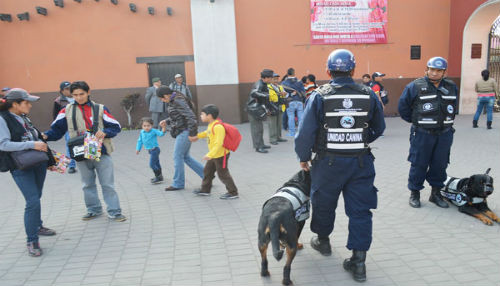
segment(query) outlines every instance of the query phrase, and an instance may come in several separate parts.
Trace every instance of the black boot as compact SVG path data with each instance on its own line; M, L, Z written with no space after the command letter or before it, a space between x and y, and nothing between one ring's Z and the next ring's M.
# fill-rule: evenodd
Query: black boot
M420 203L420 191L417 191L411 190L411 193L409 201L409 205L414 208L420 208L421 204Z
M478 128L478 121L477 120L473 120L473 128Z
M431 194L429 198L429 201L434 203L438 206L442 208L447 208L449 207L448 203L444 201L441 195L440 191L441 189L436 187L432 187Z
M343 266L345 270L351 272L354 280L358 282L362 282L366 281L366 268L365 264L366 256L366 251L354 250L353 251L352 257L344 260Z
M492 129L492 125L491 127L492 124L492 121L487 121L487 129Z
M311 240L311 247L316 250L320 252L322 255L326 256L330 256L332 252L330 242L328 237L313 237Z

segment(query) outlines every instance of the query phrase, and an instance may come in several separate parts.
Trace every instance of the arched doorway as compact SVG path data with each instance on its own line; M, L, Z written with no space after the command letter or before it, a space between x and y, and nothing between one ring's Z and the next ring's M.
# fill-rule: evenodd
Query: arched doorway
M488 67L489 53L490 32L495 21L500 15L500 0L491 0L484 3L473 12L466 23L463 34L462 62L460 96L460 107L459 112L462 114L471 114L475 112L476 106L476 94L474 88L475 83L480 77L481 71ZM473 46L475 50L473 54Z
M490 76L495 79L499 84L500 80L500 17L498 17L493 24L490 31L489 36L488 49L487 68L490 72Z

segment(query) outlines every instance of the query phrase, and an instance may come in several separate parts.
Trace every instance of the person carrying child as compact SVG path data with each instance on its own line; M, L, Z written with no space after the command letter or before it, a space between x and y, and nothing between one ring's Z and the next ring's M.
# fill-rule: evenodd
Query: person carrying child
M162 171L161 166L159 160L160 149L158 144L157 137L161 137L165 135L166 129L165 125L161 126L162 130L161 131L157 129L153 128L154 122L152 118L145 117L141 121L142 130L141 131L138 140L137 139L136 154L138 155L143 145L145 150L147 150L150 155L150 160L149 164L154 173L155 177L151 179L151 184L160 184L163 180Z
M207 161L204 168L204 175L200 189L195 189L193 193L200 196L206 196L210 195L213 180L216 171L219 178L226 187L227 193L220 196L220 199L234 199L238 198L238 190L228 169L228 163L230 152L228 149L224 148L223 143L226 135L226 131L219 118L218 120L219 111L218 107L212 104L208 104L203 107L200 116L202 122L209 123L206 131L198 133L197 136L190 136L189 139L192 143L203 138L208 138L207 140L209 152L202 158Z

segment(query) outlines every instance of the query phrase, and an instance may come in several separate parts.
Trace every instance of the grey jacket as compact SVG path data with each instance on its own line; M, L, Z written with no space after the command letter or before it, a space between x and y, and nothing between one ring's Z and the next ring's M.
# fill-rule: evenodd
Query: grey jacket
M187 86L184 82L180 85L177 84L177 82L172 82L168 87L174 91L178 91L182 93L183 94L188 96L188 98L192 100L192 95L189 88Z
M165 103L157 96L156 95L156 90L155 86L152 86L147 89L145 96L145 100L149 107L149 112L164 112L166 111L165 107Z
M179 134L185 130L189 130L189 136L196 136L198 132L197 127L197 120L195 115L192 109L192 103L187 101L185 96L178 93L176 95L171 97L171 100L168 105L168 111L171 130L170 129L171 136L175 138Z

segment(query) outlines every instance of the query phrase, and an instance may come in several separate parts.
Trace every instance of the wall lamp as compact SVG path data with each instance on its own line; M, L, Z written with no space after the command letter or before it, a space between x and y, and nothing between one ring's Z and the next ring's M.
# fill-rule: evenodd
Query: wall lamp
M11 14L0 14L0 20L3 21L12 22L12 18Z
M118 0L110 0L112 4L117 5L118 4Z
M154 7L148 7L148 12L150 15L154 15L155 14L155 10Z
M168 15L171 16L172 16L173 12L173 11L171 7L167 7L167 9L166 10Z
M55 7L56 6L63 8L64 7L64 3L63 0L54 0Z
M29 14L28 12L24 12L24 13L17 14L18 19L21 21L26 20L24 21L29 21Z
M137 13L137 8L135 4L134 3L130 3L129 5L130 11L135 13L136 11Z
M37 13L42 15L45 16L47 15L47 9L39 6L36 6L36 9Z

